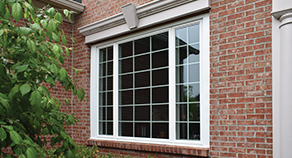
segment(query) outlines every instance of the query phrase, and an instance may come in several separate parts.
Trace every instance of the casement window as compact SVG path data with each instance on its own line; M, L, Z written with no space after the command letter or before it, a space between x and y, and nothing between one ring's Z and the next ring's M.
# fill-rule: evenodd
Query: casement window
M96 114L91 111L91 114L97 115L96 125L91 125L91 128L96 128L93 139L104 139L122 141L169 144L193 146L208 146L209 142L209 51L209 39L208 16L204 18L187 20L154 29L118 39L102 44L97 45L93 51L97 51L95 58L98 62L95 71L97 73L96 84L97 89L95 110Z

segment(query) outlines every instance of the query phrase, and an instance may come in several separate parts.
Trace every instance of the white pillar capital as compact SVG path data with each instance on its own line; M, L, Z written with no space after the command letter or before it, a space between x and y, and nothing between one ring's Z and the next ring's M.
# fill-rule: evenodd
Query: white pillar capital
M281 16L279 19L281 23L280 28L285 25L290 24L292 23L292 11L291 13L287 13Z

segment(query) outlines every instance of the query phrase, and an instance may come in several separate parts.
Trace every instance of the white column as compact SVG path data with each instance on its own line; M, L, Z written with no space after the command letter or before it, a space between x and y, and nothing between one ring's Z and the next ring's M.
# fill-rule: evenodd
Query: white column
M292 152L292 13L287 13L282 15L279 20L281 21L280 30L280 152L281 158L291 158ZM272 106L277 106L276 104Z

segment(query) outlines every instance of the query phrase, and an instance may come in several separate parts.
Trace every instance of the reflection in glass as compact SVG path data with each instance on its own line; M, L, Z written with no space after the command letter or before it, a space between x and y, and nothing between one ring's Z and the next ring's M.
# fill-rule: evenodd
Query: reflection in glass
M193 104L189 104L189 120L192 121L200 121L200 103L191 103Z
M168 84L168 68L166 69L161 69L153 71L152 72L152 85L154 86L159 85L163 85Z
M199 64L192 64L190 65L189 66L189 82L198 82L200 78L200 71Z
M120 58L130 56L134 55L133 54L133 45L132 43L134 42L128 42L126 43L120 44L119 47L119 56Z
M152 103L167 103L169 98L168 97L168 86L166 87L152 88Z
M133 59L131 58L126 59L120 60L120 66L119 64L120 68L120 73L132 72L133 70Z
M120 91L119 94L119 103L120 105L133 104L133 90L128 90L130 91Z
M196 45L190 45L188 46L189 52L189 57L188 55L189 63L195 62L199 62L200 61L199 52L200 54L199 48L199 44L194 44Z
M188 85L187 90L187 94L189 98L189 100L187 101L191 102L195 102L200 101L200 85L199 83L197 84L192 84Z
M168 139L169 137L169 127L168 123L153 123L152 126L153 126L152 131L153 135L152 133L153 137L152 135L153 138Z
M184 45L188 43L187 40L187 28L180 28L182 29L177 29L176 32L176 46Z
M131 106L127 107L119 107L119 120L125 121L129 120L133 120L133 107Z
M130 75L123 75L119 76L120 89L125 89L134 87L133 86L133 74L128 74Z
M186 118L188 118L187 109L187 104L177 104L176 107L177 105L176 109L177 113L176 111L177 114L176 119L178 121L185 121L189 120Z
M176 48L176 64L186 64L187 62L187 47L179 47L181 48Z
M135 116L135 120L138 121L150 121L150 106L136 106L135 109L135 114L138 114L136 115Z
M136 88L141 87L146 87L150 86L150 71L146 71L148 72L135 73L135 86Z
M164 51L158 52L152 54L152 68L156 68L168 66L168 50Z
M133 134L133 123L127 123L121 122L120 124L119 122L119 127L120 131L119 129L120 133L119 131L119 136L131 136L132 138Z
M145 37L147 38L144 38L134 41L135 53L134 51L135 55L143 53L150 52L150 37Z
M169 112L168 105L155 105L153 106L152 107L152 120L155 121L169 121L169 117L168 116Z
M145 104L150 103L150 88L146 88L148 89L139 89L135 90L135 104Z
M135 62L135 71L145 70L150 68L150 55L148 54L146 55L138 56L134 58Z
M200 35L199 32L200 34L199 28L200 30L199 25L200 24L195 24L197 25L190 26L188 30L189 44L193 43L200 42L199 39L200 39Z
M189 139L194 140L200 140L200 124L198 123L190 123L189 126Z
M176 138L179 139L187 139L188 128L187 123L176 123L176 132L177 134Z
M166 33L162 33L157 35L152 36L152 51L154 51L162 49L168 48L168 32L164 32Z
M135 123L135 137L143 137L150 138L150 123Z

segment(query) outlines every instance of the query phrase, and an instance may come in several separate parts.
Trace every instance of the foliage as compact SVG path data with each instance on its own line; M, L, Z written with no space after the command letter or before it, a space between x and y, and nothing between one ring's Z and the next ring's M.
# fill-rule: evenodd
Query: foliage
M80 145L78 145L78 149L79 149L76 155L77 157L84 158L95 158L93 157L97 156L98 151L97 146L93 146L90 148L86 146ZM52 148L48 150L49 149L43 148L42 150L45 156L51 158L65 158L64 153L62 153L59 155L54 154L57 149L58 148Z
M74 124L78 121L74 115L60 112L61 101L57 98L51 96L49 90L43 85L46 83L52 87L56 86L56 82L60 82L66 91L71 90L82 101L84 97L84 90L78 86L63 67L65 54L69 58L69 51L73 49L67 47L67 39L63 31L59 30L59 26L62 22L62 13L69 18L71 13L67 10L57 10L53 8L47 7L40 9L36 9L30 0L0 0L0 85L0 148L6 148L11 147L13 157L19 155L19 158L28 158L45 157L41 148L47 144L46 135L50 135L51 146L54 147L57 142L63 144L53 153L57 155L63 154L67 157L74 157L78 152L78 147L66 132L63 125L70 125ZM9 157L4 152L0 156ZM17 21L12 23L13 19ZM22 23L18 21L22 19ZM78 70L75 69L77 75Z

